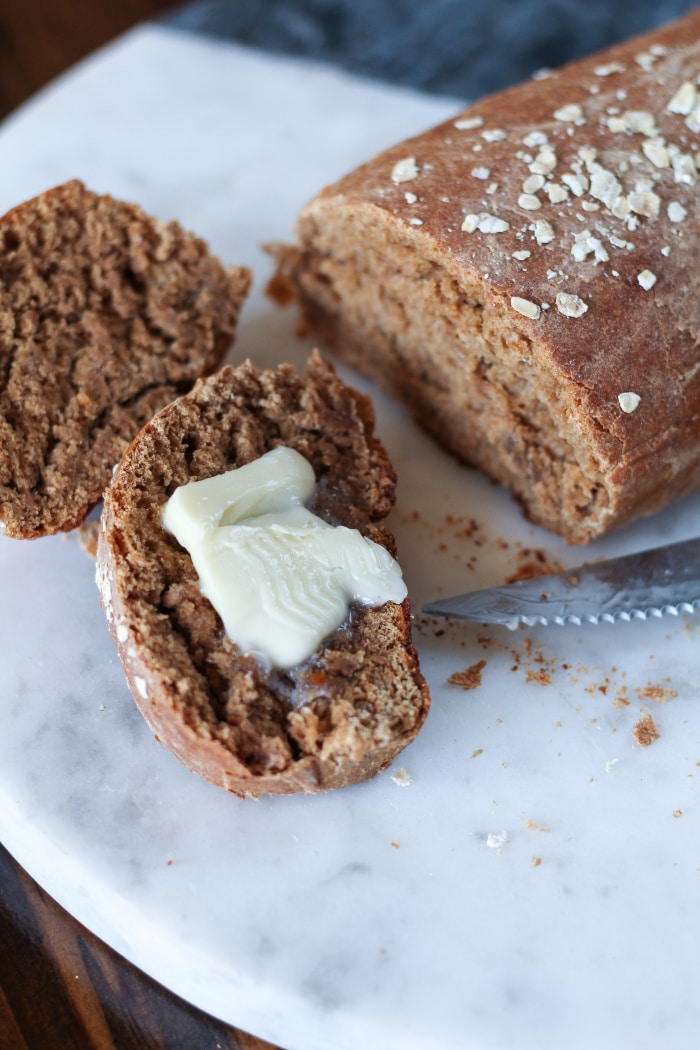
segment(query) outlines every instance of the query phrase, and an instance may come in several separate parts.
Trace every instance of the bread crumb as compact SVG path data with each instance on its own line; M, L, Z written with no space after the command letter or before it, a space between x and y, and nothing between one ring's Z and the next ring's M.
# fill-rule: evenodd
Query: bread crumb
M676 809L678 810L673 811L672 816L676 819L677 819L681 816L683 811L680 809Z
M563 567L559 562L549 558L546 551L540 549L524 548L516 554L520 565L517 570L506 578L505 582L509 584L523 580L532 579L541 576L559 573L563 571Z
M543 668L536 671L532 669L527 670L526 675L526 682L532 682L541 685L551 685L553 680L550 673Z
M471 758L475 758L483 754L483 748L479 748L475 750L472 753Z
M635 690L640 700L649 699L655 700L659 704L665 703L669 699L677 697L677 691L674 690L661 684L649 684L646 686Z
M551 828L540 826L535 822L530 819L528 819L525 823L526 830L531 831L537 831L541 833L550 833Z
M651 745L655 740L659 739L660 735L650 714L644 714L635 724L633 728L632 733L639 745L645 748Z
M532 866L535 867L540 866L542 862L540 857L538 856L533 855L532 858Z
M466 668L462 671L456 672L449 676L448 683L460 686L463 690L468 691L478 687L482 684L482 672L487 662L483 659Z
M413 778L405 767L402 767L390 775L392 780L398 787L407 787L413 782Z
M94 520L84 521L79 527L78 532L78 542L83 551L91 558L96 558L99 529L99 522Z
M612 703L613 707L618 709L630 706L630 701L627 694L627 687L623 684L619 689L617 694Z

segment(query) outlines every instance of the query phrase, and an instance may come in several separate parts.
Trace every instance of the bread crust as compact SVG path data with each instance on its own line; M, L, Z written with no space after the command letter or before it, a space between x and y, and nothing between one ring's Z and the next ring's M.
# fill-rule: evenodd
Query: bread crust
M28 539L77 527L100 498L114 467L130 441L152 414L219 366L232 343L240 308L250 283L250 271L239 266L227 270L202 241L173 222L166 223L147 216L138 206L91 192L79 180L72 180L20 205L0 219L0 518L9 536Z
M200 591L190 557L160 523L161 508L177 486L243 465L280 444L295 448L311 462L318 480L315 512L329 521L356 528L394 553L394 539L380 523L393 506L396 476L375 434L371 401L345 386L316 352L300 376L288 365L262 373L248 361L234 370L228 366L158 413L137 436L120 464L105 499L98 544L97 575L102 603L135 700L155 736L192 771L238 795L311 793L359 782L383 770L416 735L428 713L429 695L411 639L409 602L353 611L350 621L333 634L303 665L286 673L267 669L227 638L218 614Z
M581 544L692 491L700 482L700 297L698 293L700 149L700 10L677 23L478 102L441 125L385 151L323 191L299 213L296 246L275 248L279 264L272 290L300 301L304 324L351 363L407 404L416 419L450 450L512 488L531 519L564 535L569 542Z

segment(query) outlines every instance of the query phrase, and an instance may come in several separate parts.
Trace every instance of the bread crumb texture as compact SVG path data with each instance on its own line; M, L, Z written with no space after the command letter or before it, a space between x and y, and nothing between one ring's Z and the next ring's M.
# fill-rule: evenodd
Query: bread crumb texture
M30 538L75 528L100 499L112 471L131 439L155 412L218 367L232 343L240 307L251 279L246 268L225 269L209 252L203 241L183 231L178 224L148 217L135 205L95 194L75 179L19 206L0 219L0 517L8 536Z
M429 695L410 636L410 603L353 609L350 618L304 664L287 672L270 671L228 639L215 609L201 593L190 557L160 525L161 508L177 486L243 465L280 444L294 448L309 460L318 479L314 512L331 523L356 528L395 554L393 538L380 523L393 506L396 476L384 450L374 435L372 402L343 384L315 352L302 376L286 364L273 371L258 371L249 361L235 369L228 366L158 413L139 435L120 464L106 497L98 548L98 581L105 611L137 704L158 739L192 770L239 795L320 791L366 779L387 766L418 732L427 714Z
M375 157L312 200L299 214L296 245L277 249L276 297L297 297L305 326L410 408L415 418L449 450L511 488L532 520L563 535L570 543L583 543L686 494L700 484L700 296L698 292L700 149L700 10L665 28L482 100L455 118Z
M635 724L632 731L633 736L639 745L644 748L648 747L661 736L650 713L644 713Z
M473 664L461 671L455 672L449 676L448 681L450 684L457 685L467 692L478 687L482 684L482 672L486 665L487 661L482 659Z

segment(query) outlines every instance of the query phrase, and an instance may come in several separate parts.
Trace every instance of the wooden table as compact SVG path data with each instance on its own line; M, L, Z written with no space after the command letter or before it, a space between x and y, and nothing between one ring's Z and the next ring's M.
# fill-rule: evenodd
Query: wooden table
M0 848L0 1050L152 1050L156 1048L191 1050L275 1050L272 1045L218 1022L178 998L133 967L68 915ZM140 21L150 19L173 5L166 0L0 0L0 119L76 61Z
M36 91L81 58L138 22L149 19L174 6L172 0L0 0L0 118L5 116Z

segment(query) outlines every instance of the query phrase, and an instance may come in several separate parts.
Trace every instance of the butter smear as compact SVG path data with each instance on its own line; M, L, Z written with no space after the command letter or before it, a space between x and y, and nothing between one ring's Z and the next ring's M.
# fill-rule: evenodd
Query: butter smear
M278 447L245 466L177 488L163 508L162 523L189 553L199 578L199 587L220 615L229 638L244 651L252 653L278 668L289 668L305 661L323 640L347 619L351 602L377 607L388 601L402 602L407 593L399 565L383 547L345 526L331 526L305 507L315 494L314 470L303 456L289 447Z

